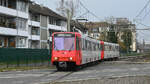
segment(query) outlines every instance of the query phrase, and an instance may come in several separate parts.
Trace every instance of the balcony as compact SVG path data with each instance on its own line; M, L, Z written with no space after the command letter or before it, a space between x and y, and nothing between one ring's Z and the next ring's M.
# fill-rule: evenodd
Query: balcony
M23 11L18 11L14 9L9 8L1 6L0 7L0 13L3 14L12 16L17 17L21 17L27 19L28 19L28 13L22 12Z
M17 30L15 29L10 28L0 27L0 34L3 35L7 35L16 36L17 34Z
M0 10L1 8L0 13L2 14L14 16L17 17L15 16L21 17L27 19L28 18L28 14L27 9L28 9L27 2L25 2L22 0L17 1L19 0L0 0Z
M31 37L30 35L29 39L33 40L37 41L35 40L40 40L40 28L38 27L33 27L32 25L31 32Z
M40 39L40 35L32 35L28 38L35 41L41 40Z
M26 31L19 30L10 28L0 27L0 35L4 35L17 36L19 35L20 36L28 37L28 32Z
M38 27L40 27L40 22L36 21L30 21L32 20L28 21L28 25Z

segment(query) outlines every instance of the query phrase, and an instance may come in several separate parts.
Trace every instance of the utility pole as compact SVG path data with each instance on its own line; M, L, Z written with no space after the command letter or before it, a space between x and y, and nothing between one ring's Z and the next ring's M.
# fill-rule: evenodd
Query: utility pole
M68 9L67 14L67 32L71 32L70 26L71 22L71 13Z
M143 39L143 51L144 53L145 45L145 39Z

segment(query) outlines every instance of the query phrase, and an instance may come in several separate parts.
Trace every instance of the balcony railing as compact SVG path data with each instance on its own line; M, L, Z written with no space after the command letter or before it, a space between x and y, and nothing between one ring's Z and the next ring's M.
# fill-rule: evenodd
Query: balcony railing
M40 28L36 27L32 27L31 31L31 35L40 35Z
M7 22L9 23L5 22L0 22L0 27L3 27L16 29L16 22Z

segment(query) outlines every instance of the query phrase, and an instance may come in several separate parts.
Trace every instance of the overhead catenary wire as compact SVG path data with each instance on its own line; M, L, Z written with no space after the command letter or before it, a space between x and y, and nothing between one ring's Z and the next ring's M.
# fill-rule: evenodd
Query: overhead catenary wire
M150 14L150 10L148 12L146 12L146 14L143 15L143 16L141 16L143 12L145 11L146 9L148 9L149 4L150 5L150 0L147 1L147 3L144 5L144 7L140 10L140 12L135 16L134 21L137 23L138 26L139 24L145 26L145 27L150 27L150 26L143 24L143 23L141 23L141 20L144 20L147 17L148 14ZM141 19L139 20L139 19ZM140 22L139 22L140 21Z
M136 18L140 16L148 6L150 4L150 0L148 0L148 1L142 10L137 14Z
M80 5L87 11L88 14L89 13L93 16L98 20L101 21L103 19L100 18L95 14L88 9L81 1L82 0L78 0ZM85 14L87 13L84 14L82 15L86 15ZM80 17L81 17L81 16L80 15Z

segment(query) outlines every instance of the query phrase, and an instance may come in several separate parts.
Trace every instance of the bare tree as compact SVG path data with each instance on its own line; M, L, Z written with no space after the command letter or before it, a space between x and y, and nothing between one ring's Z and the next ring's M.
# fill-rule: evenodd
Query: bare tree
M67 31L70 32L71 31L70 26L71 21L75 15L76 10L77 6L77 2L74 1L76 0L60 0L58 4L60 6L57 8L57 12L58 10L61 14L62 15L67 18Z

